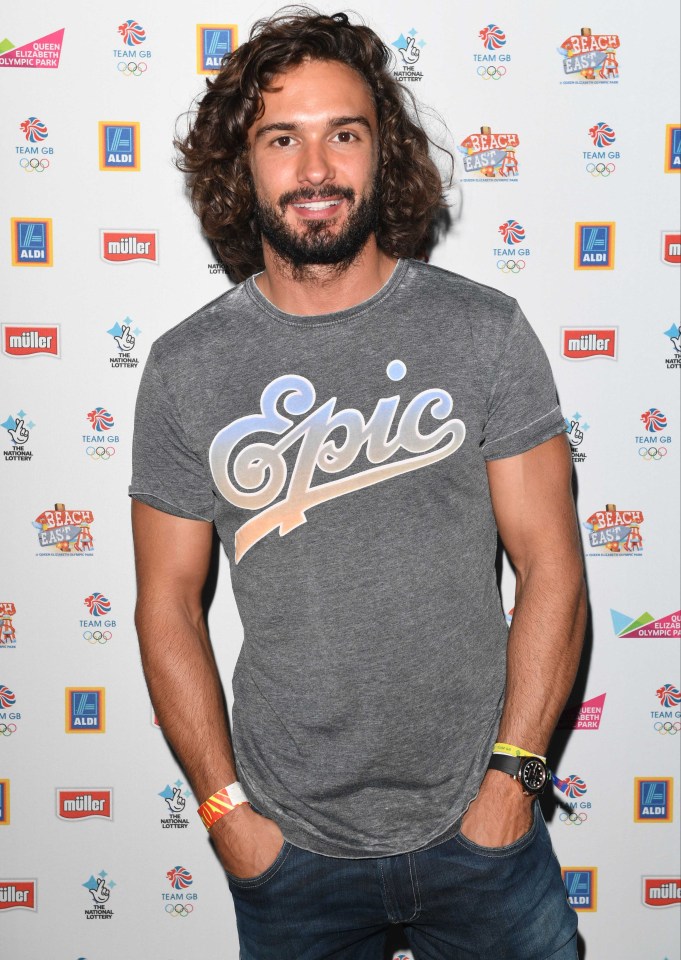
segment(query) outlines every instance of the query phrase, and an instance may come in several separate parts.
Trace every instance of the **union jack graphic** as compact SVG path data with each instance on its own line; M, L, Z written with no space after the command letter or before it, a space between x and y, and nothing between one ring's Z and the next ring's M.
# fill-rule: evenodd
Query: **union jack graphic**
M98 407L90 411L86 416L95 431L103 431L112 429L114 425L114 418L104 407Z
M48 135L48 131L47 127L42 121L35 117L30 117L20 124L20 128L25 135L26 140L32 143L40 142L46 139Z
M101 617L111 613L111 602L101 592L94 592L93 594L85 598L84 602L92 616Z
M4 709L8 709L14 706L16 701L16 696L9 688L1 684L0 685L0 706Z
M192 874L185 868L181 866L177 866L166 872L167 877L174 889L185 889L190 886L193 882Z
M510 219L499 226L499 231L502 235L504 242L510 245L515 245L525 240L525 228L516 220Z
M656 695L660 701L661 706L669 708L678 707L681 703L681 691L669 682L661 687L656 691Z
M584 796L587 791L587 786L584 780L578 776L573 774L567 777L559 783L559 787L569 799L578 799Z
M614 129L606 123L600 122L589 129L589 135L592 139L595 146L601 148L612 145L616 138Z
M146 38L146 32L142 26L135 20L129 19L118 27L118 31L121 35L126 45L131 46L136 46L141 44Z
M506 36L504 31L498 25L490 24L479 31L479 36L483 41L485 48L489 50L497 50L504 46L506 42Z
M640 418L644 425L645 429L649 432L659 432L666 428L667 424L667 418L658 408L651 408L642 414Z

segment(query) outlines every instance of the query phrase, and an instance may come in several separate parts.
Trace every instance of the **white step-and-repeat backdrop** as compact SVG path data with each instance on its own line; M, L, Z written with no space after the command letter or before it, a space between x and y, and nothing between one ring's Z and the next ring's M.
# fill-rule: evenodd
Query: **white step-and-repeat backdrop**
M3 482L3 556L0 595L0 953L5 960L180 960L198 957L237 958L238 947L229 889L196 814L196 803L154 720L139 664L133 620L134 582L127 493L134 400L140 374L153 339L227 288L228 281L200 234L172 161L174 125L226 54L247 37L251 22L275 9L263 3L137 1L136 5L37 0L4 6L0 20L2 228L0 235L2 292L0 448ZM678 566L680 429L679 190L681 163L677 5L670 0L647 6L614 1L422 4L380 1L357 9L391 46L398 78L446 121L446 143L458 159L452 230L434 251L432 262L516 295L546 347L555 372L572 447L591 602L592 629L582 674L556 737L553 758L564 787L547 813L588 960L672 960L679 957L679 749L681 742L679 570ZM223 563L209 620L227 695L242 633ZM504 574L504 608L512 615L512 578ZM412 957L396 941L394 957Z

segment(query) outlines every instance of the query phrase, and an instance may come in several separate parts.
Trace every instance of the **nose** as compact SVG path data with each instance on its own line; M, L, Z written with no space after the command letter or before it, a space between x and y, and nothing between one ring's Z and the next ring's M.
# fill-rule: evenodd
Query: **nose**
M322 141L307 141L299 156L298 179L300 183L305 183L317 186L327 181L335 179L335 168L328 146Z

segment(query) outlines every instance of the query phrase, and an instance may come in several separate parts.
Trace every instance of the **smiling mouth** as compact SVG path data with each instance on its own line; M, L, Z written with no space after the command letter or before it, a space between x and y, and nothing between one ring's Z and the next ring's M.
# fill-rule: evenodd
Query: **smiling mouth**
M342 203L342 198L337 199L297 202L292 204L295 208L313 211L319 211L329 209L336 207Z

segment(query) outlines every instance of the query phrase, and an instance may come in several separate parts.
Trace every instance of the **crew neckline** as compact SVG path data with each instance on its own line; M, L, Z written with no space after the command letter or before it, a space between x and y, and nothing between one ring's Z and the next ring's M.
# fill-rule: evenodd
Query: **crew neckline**
M303 327L326 326L342 323L358 318L371 310L392 293L404 278L408 267L408 260L400 258L397 262L390 276L380 289L369 298L351 307L335 312L318 315L302 315L286 313L275 306L262 292L256 284L255 279L259 274L251 276L245 281L244 290L254 303L271 318L278 322L293 326Z

